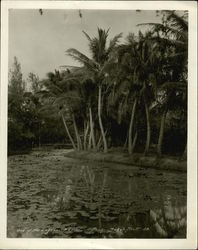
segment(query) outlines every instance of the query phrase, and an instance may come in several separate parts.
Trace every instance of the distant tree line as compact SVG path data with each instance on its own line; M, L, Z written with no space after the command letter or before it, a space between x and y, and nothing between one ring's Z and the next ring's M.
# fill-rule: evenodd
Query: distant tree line
M46 142L69 141L75 150L88 150L108 152L110 147L123 147L131 155L135 152L146 154L155 152L160 157L162 153L173 154L179 154L186 158L187 142L187 87L188 79L187 75L188 53L188 19L186 11L182 16L173 11L161 11L162 17L162 23L139 24L150 27L145 33L139 32L138 36L131 33L127 36L125 43L120 43L121 33L108 41L109 30L98 29L98 35L93 38L83 31L88 41L88 45L91 53L91 58L72 47L66 53L82 65L78 67L71 67L63 71L48 72L46 79L39 80L37 76L31 73L28 80L32 88L30 92L25 91L19 62L15 59L14 68L10 75L8 107L9 120L8 122L9 146L19 147L29 145L33 143Z
M64 142L64 136L63 127L61 123L57 123L57 117L52 117L50 114L46 115L41 113L40 110L43 104L37 96L37 92L41 90L42 86L41 82L38 77L38 76L33 73L30 73L27 80L24 81L21 70L21 66L16 57L15 56L13 66L9 73L8 98L8 153L15 151L30 149L33 147L37 147L41 145L41 143L49 143ZM26 87L27 83L30 87L28 91Z

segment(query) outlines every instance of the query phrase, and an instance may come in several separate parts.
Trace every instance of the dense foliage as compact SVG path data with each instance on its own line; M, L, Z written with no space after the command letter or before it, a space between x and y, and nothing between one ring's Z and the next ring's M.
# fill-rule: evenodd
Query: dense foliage
M74 48L68 49L66 53L82 65L78 67L70 67L63 71L48 72L46 79L39 80L37 76L31 73L28 80L31 85L31 91L27 92L24 87L22 76L19 63L15 60L13 69L10 74L9 95L9 103L8 107L9 115L8 131L9 135L9 147L18 147L43 143L70 142L75 150L103 150L105 154L110 147L122 147L128 150L128 153L139 152L146 154L156 152L159 157L162 153L175 154L186 154L187 128L187 73L188 27L187 12L182 17L173 11L161 11L162 17L162 23L141 24L149 27L148 31L135 35L131 33L127 37L125 43L118 43L122 35L118 34L108 42L109 31L98 28L98 35L92 38L84 31L91 54L90 58Z
M38 78L34 73L30 73L27 81L31 87L31 91L26 91L26 83L23 79L21 71L21 67L16 57L15 56L13 67L9 75L8 98L8 153L12 153L14 151L18 151L30 149L33 147L38 146L42 143L49 143L64 142L64 136L63 127L61 123L57 123L57 119L48 114L48 116L40 112L42 105L36 93L41 89L41 84Z

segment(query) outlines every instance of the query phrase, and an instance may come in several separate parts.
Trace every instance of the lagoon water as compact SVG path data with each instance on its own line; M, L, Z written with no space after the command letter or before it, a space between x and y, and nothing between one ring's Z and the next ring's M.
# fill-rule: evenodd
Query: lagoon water
M51 151L41 151L35 152L25 155L17 155L8 157L8 167L7 236L11 238L13 237L34 238L156 238L166 237L186 238L186 173L165 171L153 169L147 169L139 167L100 162L83 161L75 159L67 158L66 150L53 150Z

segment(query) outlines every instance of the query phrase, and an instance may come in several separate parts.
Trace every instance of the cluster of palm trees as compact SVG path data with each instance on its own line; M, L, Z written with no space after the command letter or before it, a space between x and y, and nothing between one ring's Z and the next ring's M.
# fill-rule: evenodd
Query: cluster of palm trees
M175 112L179 115L187 117L187 70L188 48L188 27L187 12L181 15L173 11L162 11L162 23L139 24L146 25L150 28L143 34L140 30L138 35L130 34L126 37L126 42L121 44L120 41L122 34L118 34L108 42L108 36L109 30L105 30L98 28L98 35L92 38L87 33L83 31L88 41L89 48L91 53L90 58L74 48L67 49L67 55L78 61L82 65L79 67L73 67L62 72L49 73L47 78L43 82L45 89L41 91L43 99L43 110L49 110L60 115L66 131L74 149L78 150L82 150L92 149L96 151L101 149L106 153L116 132L112 133L112 123L118 127L126 128L122 132L124 137L123 146L128 147L128 153L132 154L135 148L136 143L141 136L141 126L146 127L144 154L148 154L151 143L152 133L151 115L157 116L160 120L158 131L157 154L160 156L162 152L162 146L165 126L165 122L169 112Z

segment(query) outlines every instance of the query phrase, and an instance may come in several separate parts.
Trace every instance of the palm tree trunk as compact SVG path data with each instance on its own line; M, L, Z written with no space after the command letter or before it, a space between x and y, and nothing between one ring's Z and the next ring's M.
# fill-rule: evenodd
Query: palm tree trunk
M96 145L94 131L94 126L92 116L92 111L90 106L89 110L90 122L90 131L93 145L93 149L96 150Z
M127 147L128 135L128 133L123 147L125 150Z
M99 150L101 145L102 136L100 135L97 145L97 149ZM107 129L105 132L105 137L107 133Z
M83 147L84 145L84 150L86 150L87 144L87 137L89 129L89 122L87 122L87 127L85 124L84 138Z
M99 195L98 208L98 218L99 228L102 228L102 203L104 192L104 190L106 183L108 175L108 169L105 169L103 173L103 180L101 188Z
M123 147L125 150L127 148L128 138L128 132L130 131L127 131L126 139Z
M145 100L145 107L146 115L147 131L147 136L146 143L145 147L144 154L145 155L148 153L150 145L150 136L151 132L150 123L150 116L148 106Z
M101 144L102 136L100 135L99 139L97 143L97 148L99 151Z
M91 141L92 143L91 136L91 131L89 134L88 149L89 151L91 148Z
M158 141L157 150L157 155L160 157L162 153L162 149L161 151L162 147L163 137L164 133L165 121L167 111L165 110L162 115L160 129Z
M135 134L132 145L132 154L134 151L137 139L138 134L137 129L135 133Z
M130 122L129 129L128 145L128 150L129 154L132 154L132 134L134 119L135 112L137 101L137 99L134 100L136 101L134 101L132 109Z
M79 134L75 119L74 115L72 115L73 123L76 137L78 148L78 150L81 150L82 148L82 144Z
M70 133L67 125L63 115L61 115L64 126L66 130L66 132L71 142L74 149L76 150L76 146Z
M108 149L107 147L107 143L105 135L103 126L101 116L101 86L99 86L98 102L98 114L99 124L102 136L104 147L104 153L107 153Z

